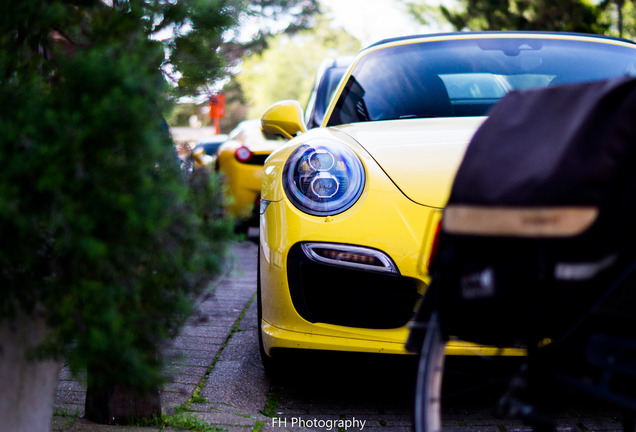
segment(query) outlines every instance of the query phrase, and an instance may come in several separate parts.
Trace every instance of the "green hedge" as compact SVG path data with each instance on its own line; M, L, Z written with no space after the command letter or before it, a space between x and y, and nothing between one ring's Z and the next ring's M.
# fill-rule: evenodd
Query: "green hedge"
M89 367L104 382L146 388L157 384L160 378L156 352L162 341L174 334L189 312L192 301L220 269L231 227L220 215L220 192L213 178L205 174L188 179L182 175L162 113L167 89L159 67L164 60L163 46L148 39L150 22L158 22L162 12L176 13L174 22L187 22L191 9L181 9L153 1L115 1L115 7L105 6L101 1L2 0L0 25L0 319L8 319L18 308L30 312L42 304L52 332L40 355L64 356L76 371ZM218 67L203 77L195 77L194 84L218 74ZM223 24L202 22L219 28L232 22L227 16Z

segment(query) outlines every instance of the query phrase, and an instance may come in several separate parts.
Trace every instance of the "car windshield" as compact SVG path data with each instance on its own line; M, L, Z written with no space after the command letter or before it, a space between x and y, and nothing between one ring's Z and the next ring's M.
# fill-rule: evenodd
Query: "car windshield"
M412 42L371 51L359 60L339 98L328 122L328 126L357 122L410 118L483 116L509 91L544 87L568 83L591 81L636 74L636 49L610 40L606 43L577 39L507 37L501 38L462 39Z

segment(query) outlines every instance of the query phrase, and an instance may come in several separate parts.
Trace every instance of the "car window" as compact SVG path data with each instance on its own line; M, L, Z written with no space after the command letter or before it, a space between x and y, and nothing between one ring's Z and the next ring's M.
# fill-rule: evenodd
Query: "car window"
M325 69L317 85L313 90L309 101L306 110L307 127L311 128L319 126L322 122L327 107L333 97L339 83L347 68L343 66L332 66Z
M332 98L342 77L346 71L346 67L332 67L327 72L327 86L322 105L323 105L323 112L325 107L328 105Z
M369 121L412 118L469 116L487 115L488 111L508 92L515 89L527 89L567 83L591 81L626 75L636 75L636 49L616 44L567 39L517 38L485 38L410 43L373 50L358 61L337 101L328 123L332 125Z

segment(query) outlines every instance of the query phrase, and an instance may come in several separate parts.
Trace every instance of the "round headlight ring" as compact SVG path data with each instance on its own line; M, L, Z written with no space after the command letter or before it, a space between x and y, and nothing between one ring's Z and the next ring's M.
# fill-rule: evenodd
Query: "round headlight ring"
M328 171L334 167L335 161L334 156L329 152L324 149L319 149L311 153L308 157L308 162L311 168L317 171Z
M323 172L319 172L313 179L311 182L311 191L315 196L319 198L326 199L334 197L337 193L339 189L339 183L337 178L331 174Z
M343 144L337 142L325 140L314 140L296 148L290 156L285 165L283 173L283 185L286 195L295 207L306 213L317 216L335 215L343 212L355 204L363 192L365 183L365 173L363 165L360 159L353 150Z

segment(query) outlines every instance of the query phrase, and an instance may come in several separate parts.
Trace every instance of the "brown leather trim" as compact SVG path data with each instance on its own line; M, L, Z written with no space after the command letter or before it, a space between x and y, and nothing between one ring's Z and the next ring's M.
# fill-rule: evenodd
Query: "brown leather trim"
M569 237L582 233L596 220L598 213L598 207L556 207L534 208L511 208L483 207L463 205L451 205L444 210L443 221L443 227L444 231L455 234L498 236L545 237Z

